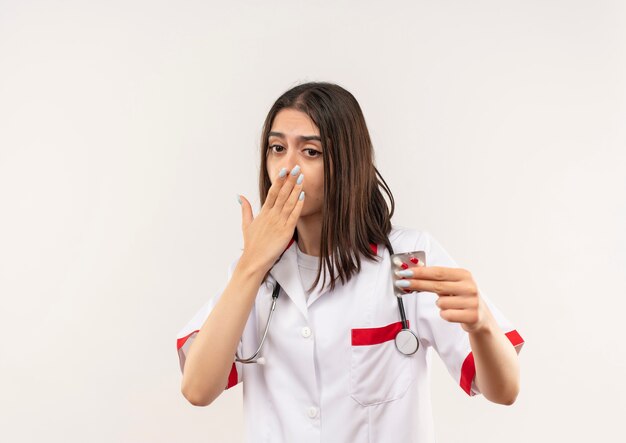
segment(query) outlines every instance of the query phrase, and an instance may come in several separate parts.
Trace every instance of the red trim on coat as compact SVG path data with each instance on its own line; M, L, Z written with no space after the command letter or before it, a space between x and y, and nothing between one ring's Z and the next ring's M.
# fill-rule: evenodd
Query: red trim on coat
M237 371L235 362L233 362L230 373L229 374L228 381L227 385L225 389L228 389L234 386L238 383L238 373Z
M476 373L474 358L471 351L467 356L462 365L461 371L460 384L461 388L469 395L471 395L471 385ZM524 343L524 341L520 335L515 329L505 334L514 347L516 347Z
M507 337L511 342L514 347L516 347L519 345L524 343L524 340L516 330L511 330L513 331L508 332L505 334Z
M382 327L372 328L360 328L351 330L352 346L362 346L379 344L388 341L393 340L398 332L402 329L402 322L397 322ZM409 323L407 319L407 324Z
M181 338L178 338L177 341L177 350L180 350L184 345L189 338L189 337L195 333L199 332L199 330L195 330L186 336Z

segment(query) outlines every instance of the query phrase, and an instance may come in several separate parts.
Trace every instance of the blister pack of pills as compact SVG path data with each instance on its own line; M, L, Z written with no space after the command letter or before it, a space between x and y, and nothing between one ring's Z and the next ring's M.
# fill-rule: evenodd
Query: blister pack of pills
M395 295L400 298L404 293L415 292L412 290L408 290L399 288L395 285L396 281L404 278L397 276L395 272L412 268L426 266L425 255L425 251L415 251L411 252L391 254L392 281ZM414 291L419 293L420 291Z

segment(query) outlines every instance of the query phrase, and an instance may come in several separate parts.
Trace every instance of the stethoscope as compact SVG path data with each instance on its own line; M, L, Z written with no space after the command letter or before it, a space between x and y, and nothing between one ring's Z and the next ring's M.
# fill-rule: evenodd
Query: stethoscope
M413 331L409 329L403 303L401 296L396 296L401 319L402 329L398 331L395 337L395 345L399 352L407 356L416 353L419 347L419 341L417 336ZM267 335L273 314L276 306L276 302L281 288L278 282L276 282L272 294L272 303L270 309L268 318L262 338L258 347L254 354L248 358L241 358L236 351L235 361L246 364L251 363L265 364L265 358L258 356L262 348ZM390 256L394 254L393 249L389 244Z

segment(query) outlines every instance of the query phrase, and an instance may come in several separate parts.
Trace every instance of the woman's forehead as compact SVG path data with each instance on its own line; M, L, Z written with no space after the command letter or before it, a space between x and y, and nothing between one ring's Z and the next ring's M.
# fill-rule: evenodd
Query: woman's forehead
M278 112L273 121L270 132L270 137L272 135L285 137L317 136L319 139L319 130L310 117L304 112L293 109L283 109Z

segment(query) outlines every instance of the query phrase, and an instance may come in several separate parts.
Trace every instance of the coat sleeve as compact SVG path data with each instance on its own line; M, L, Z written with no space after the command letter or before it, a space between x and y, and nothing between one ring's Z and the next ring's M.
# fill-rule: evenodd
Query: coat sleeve
M459 323L445 321L440 315L440 311L435 303L438 297L434 292L420 292L417 297L417 328L421 341L428 346L432 346L441 358L450 374L467 394L472 396L480 393L475 383L475 376L476 372L468 334ZM416 246L416 250L425 250L426 266L441 266L458 268L459 266L438 241L429 232L422 232ZM515 348L518 354L523 346L524 341L513 325L484 293L480 291L481 298L485 301L500 328Z
M181 373L183 373L185 364L189 349L197 334L217 303L231 278L239 259L238 257L230 266L228 270L228 274L227 283L222 286L221 290L206 302L177 334L177 351ZM232 366L225 389L228 389L243 381L242 363L236 362L233 355L233 362ZM242 340L241 337L236 351L241 355L242 349Z

